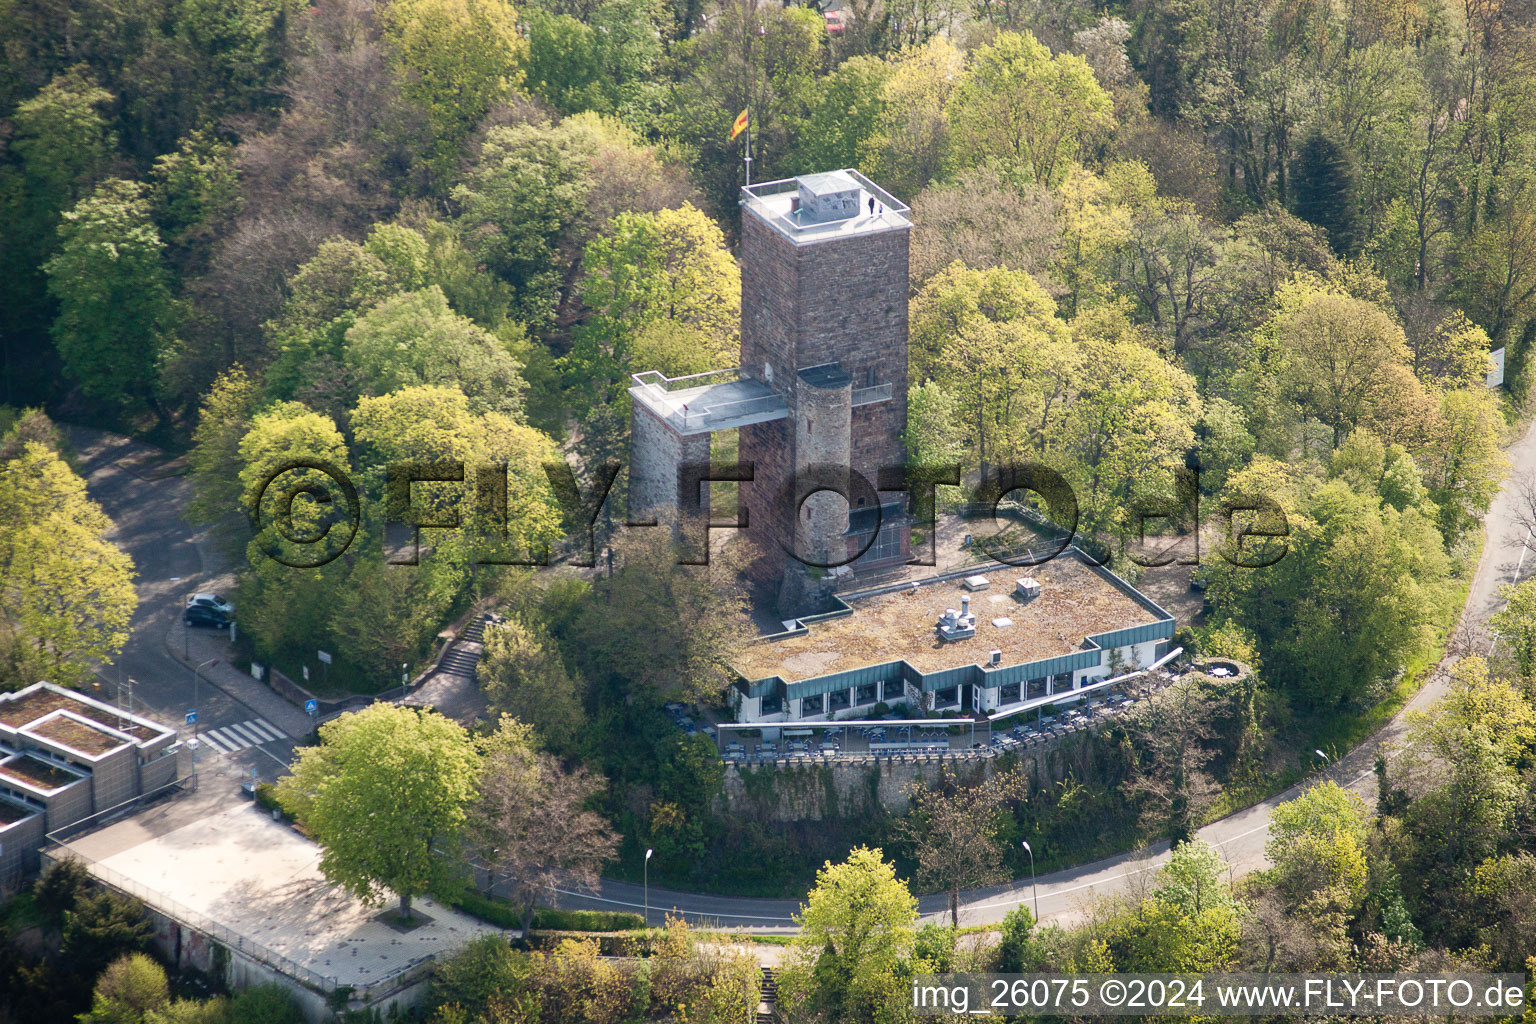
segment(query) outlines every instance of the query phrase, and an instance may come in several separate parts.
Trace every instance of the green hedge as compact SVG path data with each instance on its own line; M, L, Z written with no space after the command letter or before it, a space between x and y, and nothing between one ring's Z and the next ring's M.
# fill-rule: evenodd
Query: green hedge
M583 931L594 932L636 930L644 928L643 917L631 913L565 910L537 908L533 920L533 928L539 930ZM488 923L507 929L520 929L522 924L520 913L513 905L504 899L469 891L454 901L457 908Z
M507 901L497 898L485 896L477 892L467 892L454 901L456 908L495 926L508 929L521 929L521 921L517 912Z
M644 929L643 917L632 913L574 910L562 910L542 908L535 912L534 927L543 930L588 931L619 931Z

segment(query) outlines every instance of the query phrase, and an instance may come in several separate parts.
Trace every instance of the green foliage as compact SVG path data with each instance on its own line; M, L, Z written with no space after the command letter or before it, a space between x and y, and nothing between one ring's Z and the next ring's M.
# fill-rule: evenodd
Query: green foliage
M1320 903L1347 914L1357 912L1365 896L1367 876L1365 848L1369 826L1369 815L1360 797L1330 781L1316 786L1272 811L1266 854L1275 865L1280 890L1294 907L1304 907L1315 914Z
M921 926L915 931L913 953L915 960L923 964L925 969L941 973L953 970L959 933L956 927L929 923Z
M477 161L464 183L454 187L453 197L462 209L460 224L475 240L476 256L513 289L512 315L527 324L542 326L552 317L554 289L561 281L555 246L586 209L586 199L593 186L589 162L604 126L598 119L570 118L554 129L531 125L494 128L488 132Z
M723 789L724 769L714 744L705 736L678 739L661 765L655 801L649 808L649 834L662 865L680 866L701 857L714 830L714 823L710 808Z
M1054 303L1030 276L1004 268L976 272L956 263L933 277L911 304L912 376L915 381L933 380L956 401L958 419L967 429L971 448L983 467L1025 447L1016 432L1025 424L1033 424L1036 404L1045 404L1048 390L1071 363L1067 329L1055 315ZM1028 402L1029 411L1015 414L1014 407ZM1027 387L1035 393L1022 400L1018 394Z
M741 109L750 108L755 180L765 181L806 171L794 161L794 132L810 101L818 72L823 68L826 34L821 13L804 6L758 6L742 0L728 0L711 17L711 28L675 44L671 54L678 64L679 83L655 118L662 134L685 145L693 153L693 170L712 208L734 209L739 184L743 139L729 140L730 128Z
M669 531L635 531L618 542L618 569L593 581L591 597L580 605L569 633L573 649L581 651L582 674L601 685L621 681L626 690L712 704L736 677L731 661L748 634L745 588L731 560L712 554L709 567L681 565Z
M950 162L951 131L946 106L964 72L964 55L946 39L935 38L898 56L881 92L882 105L871 134L861 143L859 166L895 196L915 196L944 173Z
M379 905L390 891L400 898L402 915L409 917L410 898L418 894L451 895L459 886L455 863L437 851L453 848L463 833L467 806L480 770L479 758L463 728L437 713L376 703L321 726L321 746L300 748L292 773L278 783L277 795L285 810L301 821L322 847L321 871L370 905Z
M990 44L977 49L946 110L953 130L953 157L958 167L991 164L1008 176L1044 183L1056 183L1073 160L1092 151L1115 127L1112 101L1083 59L1070 53L1054 54L1028 32L999 34Z
M819 1011L836 1020L865 1019L886 1014L906 995L901 980L913 956L917 917L916 902L879 850L859 847L841 864L826 863L796 920L801 930L778 974L780 996L794 1011Z
M1292 171L1295 193L1295 212L1301 218L1324 229L1333 248L1342 255L1354 252L1359 245L1355 189L1355 174L1347 154L1337 142L1325 135L1317 133L1308 137L1299 151Z
M566 115L589 111L612 113L636 100L646 79L661 55L659 41L649 29L644 6L634 0L606 0L580 20L568 13L535 8L524 11L529 48L526 72L529 89L549 102L556 110Z
M534 727L543 741L553 750L569 750L583 724L584 716L579 699L580 691L565 668L558 650L544 631L524 625L516 618L487 627L483 641L484 651L476 669L477 680L491 708L499 714L509 714Z
M151 172L154 216L162 236L180 264L185 265L186 258L224 232L239 211L241 200L232 146L208 131L198 130L184 137L176 151L157 157Z
M87 894L94 883L84 862L74 857L69 857L49 863L34 882L32 888L33 906L51 929L58 930L62 928L66 911L72 910L81 897Z
M0 168L0 217L6 225L6 244L0 247L0 274L7 283L8 318L11 324L2 341L7 370L18 375L13 381L18 394L47 395L52 389L48 378L56 364L41 353L53 314L41 265L58 249L60 215L87 197L109 166L117 143L104 111L117 98L100 86L84 65L78 65L56 73L37 93L8 112L13 128L7 145L11 160Z
M1240 917L1232 906L1216 906L1197 914L1186 913L1177 903L1153 898L1123 909L1094 932L1108 962L1093 968L1129 972L1148 971L1154 969L1178 972L1201 972L1227 969L1234 962L1242 932Z
M229 999L220 996L204 1000L181 998L171 1001L160 1008L149 1012L144 1016L144 1024L229 1024Z
M1501 588L1500 597L1505 606L1490 617L1490 628L1511 653L1520 676L1529 679L1536 675L1536 586L1529 582Z
M1504 424L1496 397L1482 387L1447 391L1440 397L1439 420L1442 429L1437 442L1424 455L1424 481L1430 498L1438 509L1441 532L1448 542L1458 539L1475 527L1497 493L1508 464L1499 448Z
M644 919L639 915L625 912L579 911L540 908L534 915L534 928L555 931L611 931L636 930L645 928Z
M438 1005L455 1005L465 1016L458 1019L474 1019L485 1012L487 1007L504 994L516 991L527 984L527 964L525 958L513 952L502 936L487 934L472 939L456 954L438 959L434 967L432 1001Z
M1302 711L1323 713L1365 698L1410 655L1426 644L1445 590L1449 566L1433 522L1413 506L1400 511L1374 495L1359 495L1338 479L1319 485L1310 480L1298 480L1267 460L1257 458L1251 468L1230 479L1224 500L1268 496L1285 510L1289 535L1280 540L1246 539L1241 551L1228 544L1230 557L1253 564L1271 560L1283 548L1287 554L1265 568L1216 565L1208 597L1220 616L1229 616L1256 636L1269 683L1299 696ZM1278 521L1272 513L1254 518L1260 530L1279 531Z
M167 334L175 328L176 312L162 263L163 244L151 218L144 185L108 178L91 195L61 216L59 251L44 264L50 292L59 303L52 332L66 371L88 397L133 409L135 405L159 409L157 386L160 361L170 344Z
M170 1001L168 980L164 969L147 955L140 953L125 954L108 965L96 982L91 1012L78 1018L84 1024L140 1024L149 1012L163 1009Z
M1176 908L1186 915L1196 918L1217 907L1234 908L1237 902L1232 891L1229 866L1218 850L1199 839L1178 844L1171 850L1169 860L1158 871L1155 882L1154 898Z
M569 910L540 907L534 910L531 927L539 931L554 931L608 932L641 930L645 927L643 918L638 914L622 912ZM455 907L480 919L503 929L521 929L523 925L522 909L501 898L470 891L455 898Z
M1525 966L1536 935L1536 915L1532 911L1536 887L1536 856L1524 851L1486 860L1476 867L1471 883L1471 889L1476 898L1480 924L1479 937L1493 953L1502 968L1518 970Z
M1255 669L1259 667L1259 655L1253 635L1233 621L1228 621L1203 627L1196 632L1199 653L1205 658L1228 658L1240 661Z
M839 63L831 73L817 80L814 97L810 99L804 123L797 126L797 156L799 165L806 168L831 169L858 166L861 149L874 134L885 104L884 90L894 68L889 62L869 56L855 56Z
M188 457L195 496L186 514L193 522L218 527L243 511L244 490L237 475L230 468L239 465L241 441L249 430L260 403L259 383L239 364L234 364L215 380L204 398L193 434L193 447ZM230 542L228 531L220 530L221 537Z
M1039 951L1036 936L1036 919L1028 906L1020 905L1008 911L1001 924L996 963L996 969L1003 973L1018 973L1038 969L1039 963Z
M251 987L236 994L229 1004L228 1024L302 1024L306 1019L302 1010L292 995L282 985L266 984Z
M573 349L564 364L574 392L602 404L621 398L630 372L666 368L637 364L629 349L638 336L648 332L653 346L658 327L681 333L701 349L700 357L712 366L728 362L739 349L740 273L718 227L689 203L679 209L647 214L622 213L585 248L582 301L594 314L577 332Z
M64 685L85 685L94 664L114 658L127 640L130 620L137 605L133 561L106 538L114 525L87 493L85 484L53 448L38 440L25 440L22 424L5 434L0 461L0 576L5 582L0 587L0 685L10 689L45 677Z
M662 1020L733 1021L742 1019L757 1004L759 968L752 958L698 944L679 921L653 943L650 956L644 961L600 959L596 940L564 940L549 952L517 953L497 937L485 936L471 942L453 956L439 960L429 1002L431 1024L517 1019L559 1020L583 1024L612 1024L632 1020Z
M402 80L402 93L425 110L433 147L425 159L430 170L440 179L452 171L466 138L494 104L507 99L521 83L529 45L519 31L513 6L503 0L399 0L384 9L383 21L393 57Z
M524 386L518 363L497 339L470 320L451 311L442 289L433 285L421 290L401 293L386 299L367 311L346 331L344 360L363 394L376 396L419 385L457 386L479 410L494 410L518 417L521 411Z
M142 952L154 933L143 903L135 899L119 895L109 890L83 890L77 895L73 907L64 911L60 950L83 973L93 976L109 962L125 952Z

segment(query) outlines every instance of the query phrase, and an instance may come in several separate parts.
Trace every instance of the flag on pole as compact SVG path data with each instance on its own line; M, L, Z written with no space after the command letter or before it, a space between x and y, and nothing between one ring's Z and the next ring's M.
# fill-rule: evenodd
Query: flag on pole
M736 119L733 125L730 136L730 140L734 141L748 126L749 109L743 109Z

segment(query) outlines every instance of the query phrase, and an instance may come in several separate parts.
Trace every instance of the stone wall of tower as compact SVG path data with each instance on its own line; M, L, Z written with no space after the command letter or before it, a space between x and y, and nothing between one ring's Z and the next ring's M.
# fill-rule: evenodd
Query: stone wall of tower
M836 361L852 378L855 390L874 384L892 384L892 400L860 407L852 413L852 467L875 483L880 465L899 465L903 460L902 435L905 431L908 370L908 230L893 230L800 246L796 263L800 309L796 350L799 368Z
M780 489L785 481L790 479L793 471L793 426L788 419L740 427L739 433L739 459L753 462L754 480L741 485L740 496L748 511L749 523L746 535L757 551L753 566L754 575L766 580L776 579L784 567L785 553L793 545L794 516L786 505L781 504Z
M629 470L629 515L632 520L642 520L651 516L658 510L672 510L680 507L679 467L692 462L708 462L710 455L710 435L706 433L684 436L674 430L638 401L633 404ZM701 484L702 500L707 508L707 485Z
M821 485L841 490L850 497L824 490L808 496L797 512L794 551L801 559L821 567L843 562L847 554L846 532L851 495L847 470L851 457L851 383L845 379L839 386L820 386L799 380L794 420L795 432L795 464L804 488ZM838 467L829 479L822 479L816 467Z
M795 464L796 370L835 361L852 379L852 389L890 384L892 398L851 410L849 462L874 486L880 467L902 464L908 375L908 322L907 315L909 228L830 236L798 246L749 207L742 208L742 373L761 381L786 398L790 420L741 428L741 457L755 463L756 479L742 490L751 515L751 534L764 552L793 543L793 511L780 502Z

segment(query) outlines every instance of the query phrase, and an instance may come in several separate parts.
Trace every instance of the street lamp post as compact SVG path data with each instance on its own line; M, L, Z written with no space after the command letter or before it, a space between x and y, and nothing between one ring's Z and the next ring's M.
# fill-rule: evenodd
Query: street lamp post
M648 877L648 863L652 856L653 852L652 848L647 848L644 859L643 878L645 925L649 927Z
M1031 871L1031 879L1034 903L1036 924L1040 923L1040 913L1038 903L1038 893L1032 849L1028 841L1024 839L1021 843L1023 848L1029 856Z
M217 658L205 661L194 668L194 697L193 708L196 712L199 701L199 686L201 669L219 663ZM200 715L194 715L194 740L198 738Z

